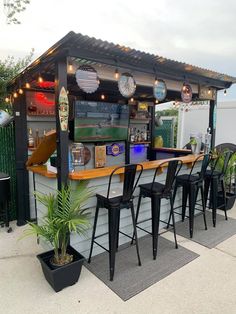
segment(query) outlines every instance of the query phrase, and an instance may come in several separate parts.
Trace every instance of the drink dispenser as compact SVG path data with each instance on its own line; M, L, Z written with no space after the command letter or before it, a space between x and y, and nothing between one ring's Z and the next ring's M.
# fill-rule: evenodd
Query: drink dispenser
M72 164L74 166L83 166L84 164L84 145L81 143L75 143L71 146L71 150Z

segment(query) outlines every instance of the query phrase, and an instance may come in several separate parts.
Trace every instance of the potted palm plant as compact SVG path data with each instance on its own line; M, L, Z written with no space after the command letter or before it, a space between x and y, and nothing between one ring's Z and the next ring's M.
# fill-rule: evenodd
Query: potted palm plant
M88 215L89 215L83 207L88 199L92 194L91 190L88 189L85 182L81 180L76 191L72 191L71 187L64 187L60 190L56 191L56 193L47 195L39 193L36 193L36 197L37 201L44 205L47 210L46 214L39 226L35 223L29 222L29 228L24 231L24 236L35 235L49 243L53 248L53 250L40 254L37 257L41 263L42 269L46 279L56 292L57 292L68 286L72 285L78 281L84 260L84 257L69 245L70 232L74 232L78 234L84 234L89 226L89 222Z

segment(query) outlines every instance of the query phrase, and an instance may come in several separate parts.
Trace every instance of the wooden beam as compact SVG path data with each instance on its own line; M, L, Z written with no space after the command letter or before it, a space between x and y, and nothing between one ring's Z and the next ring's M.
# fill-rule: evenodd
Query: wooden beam
M28 143L27 116L27 112L25 94L19 95L14 101L13 106L14 115L15 133L15 139L16 161L16 175L17 197L17 225L20 226L26 224L27 221L30 220L29 191L29 183L28 172L26 168L26 164L28 157Z
M66 131L61 130L59 114L59 98L60 92L63 87L67 90L67 60L68 59L64 58L57 61L55 65L55 106L56 120L57 142L57 169L58 173L57 176L58 188L60 191L63 185L67 185L69 169L68 162L68 151L69 153L68 144L69 146L68 130Z

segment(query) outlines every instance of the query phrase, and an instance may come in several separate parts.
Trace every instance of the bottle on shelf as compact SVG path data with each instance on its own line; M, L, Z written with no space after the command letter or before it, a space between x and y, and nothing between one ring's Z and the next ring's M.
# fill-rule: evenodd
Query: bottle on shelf
M34 148L35 145L35 141L33 135L32 128L29 128L28 139L28 148Z
M131 128L130 131L130 142L134 142L135 140L134 128Z
M145 126L142 128L144 129L143 132L143 137L144 141L147 141L147 127Z
M40 141L39 136L39 131L40 130L36 129L35 134L35 147L37 147L38 146Z

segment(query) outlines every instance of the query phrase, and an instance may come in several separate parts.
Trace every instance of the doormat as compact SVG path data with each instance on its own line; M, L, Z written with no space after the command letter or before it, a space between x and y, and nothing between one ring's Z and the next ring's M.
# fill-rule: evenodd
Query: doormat
M213 227L212 218L212 213L206 210L206 218L208 230L205 230L203 218L203 215L199 215L194 217L193 237L191 240L209 248L214 248L220 243L227 239L236 234L236 219L230 218L228 216L228 220L225 220L225 216L217 214L216 219L216 228ZM176 224L176 233L186 238L190 238L189 231L189 219L185 219L184 223L181 221Z
M128 246L125 244L119 247L119 250L116 254L116 264L114 278L112 282L109 279L109 256L107 252L102 253L93 257L90 264L84 263L85 267L101 280L123 300L126 301L137 294L184 266L198 257L199 255L181 246L176 250L174 243L160 236L159 238L157 259L153 261L152 252L152 236L145 236L139 239L139 246L142 266L138 266L138 264L135 246Z

